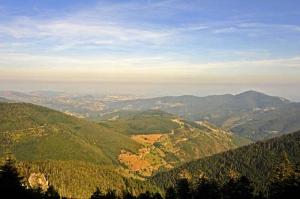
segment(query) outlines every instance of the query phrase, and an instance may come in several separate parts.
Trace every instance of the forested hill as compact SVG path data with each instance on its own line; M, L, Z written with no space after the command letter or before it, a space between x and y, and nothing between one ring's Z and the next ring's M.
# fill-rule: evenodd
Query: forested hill
M150 176L159 171L173 168L185 162L238 147L249 142L230 133L204 122L199 124L182 120L178 117L161 111L125 112L112 115L105 120L98 123L79 118L40 106L26 103L0 103L0 158L10 154L17 160L19 169L26 180L34 173L41 173L47 176L49 183L55 187L62 196L75 197L85 197L91 194L97 186L101 185L104 190L111 188L119 191L126 188L133 193L139 193L145 190L156 190L155 186L139 181L146 176Z
M113 188L119 191L128 186L128 190L134 193L142 191L145 189L152 190L152 188L137 180L128 178L129 174L125 173L119 168L118 155L121 149L126 149L135 153L141 145L126 136L92 122L81 119L71 116L43 107L31 104L23 103L0 103L0 158L5 158L8 154L16 159L18 163L18 168L25 179L29 179L31 175L38 174L45 175L50 185L54 186L62 196L66 196L70 198L88 198L99 184L104 189Z
M253 182L258 190L264 190L269 177L275 169L280 163L297 164L300 162L300 131L262 142L256 143L209 157L187 163L181 166L167 172L159 173L150 179L153 183L157 184L159 187L166 188L175 184L177 179L180 178L185 177L192 180L197 180L199 176L206 175L207 177L215 179L221 183L227 181L229 176L233 175L248 176Z
M249 138L256 141L271 138L282 134L291 133L299 129L300 129L300 103L293 103L286 99L279 97L271 96L255 91L248 91L235 95L228 94L224 95L216 95L204 97L190 96L178 96L160 97L149 99L139 99L107 103L105 108L108 112L116 110L138 110L157 109L180 116L191 121L207 121L224 129L229 129L237 135Z
M0 103L0 134L1 138L0 155L9 152L15 155L18 160L43 160L47 159L58 160L83 160L95 163L104 163L108 164L117 163L117 157L120 150L125 148L131 151L136 151L140 145L128 137L92 122L77 118L43 107L31 104L23 103Z
M267 139L296 131L300 128L300 103L292 102L281 97L272 96L262 93L254 91L248 91L234 95L230 94L201 97L188 95L178 96L169 96L143 99L131 98L125 99L120 96L116 98L104 97L89 95L81 95L66 93L49 91L45 92L34 92L24 93L12 91L0 91L0 96L10 100L21 102L27 102L40 105L74 115L78 117L90 119L94 121L99 121L103 119L113 118L113 115L119 114L121 118L125 115L133 116L129 111L147 111L151 109L160 110L180 117L186 120L195 122L206 121L223 129L229 130L235 134L255 141ZM151 118L157 122L163 123L166 128L169 122L159 120ZM149 130L155 130L152 123L148 125Z

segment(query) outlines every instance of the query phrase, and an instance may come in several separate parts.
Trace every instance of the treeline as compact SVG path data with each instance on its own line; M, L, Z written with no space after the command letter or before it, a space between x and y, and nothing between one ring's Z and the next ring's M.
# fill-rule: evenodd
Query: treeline
M280 164L277 168L274 174L269 180L268 187L268 191L265 193L255 191L253 183L245 176L230 175L228 181L222 184L213 179L210 179L204 176L201 177L194 183L185 178L178 179L175 184L167 189L163 197L158 193L151 193L149 192L143 193L137 196L134 196L129 193L124 193L122 197L117 196L115 191L109 191L105 194L101 192L98 187L90 199L164 199L162 198L169 199L284 199L282 198L291 199L297 199L300 194L300 169L299 165L285 164Z
M160 188L165 189L175 184L177 179L183 176L188 178L193 181L197 181L199 176L204 174L211 179L215 179L219 184L229 180L229 174L232 170L242 176L247 176L254 184L255 191L259 192L259 191L263 192L267 191L269 180L275 171L279 163L292 164L296 164L300 162L300 132L290 134L282 136L269 140L252 144L222 153L207 157L194 161L189 162L166 172L161 172L152 177L151 181Z
M268 187L268 191L265 193L255 191L253 184L246 176L239 176L233 173L229 176L229 180L224 183L219 183L215 180L202 176L195 182L184 178L178 179L174 185L166 189L165 193L162 195L159 193L152 193L148 191L135 196L127 190L120 194L113 190L103 191L99 188L89 197L92 199L172 199L280 199L284 198L289 199L297 198L300 194L300 165L284 164L283 163L278 165L276 171L269 180ZM18 172L12 160L8 159L0 168L0 198L45 199L57 199L61 197L55 189L51 186L46 190L44 191L38 188L34 189L28 187Z
M54 188L53 186L49 186L47 190L45 191L39 188L33 189L26 186L23 177L20 176L14 164L14 160L8 159L5 163L5 164L0 167L0 198L7 199L57 199L61 198L58 193Z
M45 161L27 161L17 162L17 169L24 178L28 179L32 173L40 173L44 174L49 183L53 185L61 195L71 198L89 198L97 186L101 185L101 190L107 190L112 187L116 190L117 194L121 194L123 189L135 195L146 191L157 192L158 188L153 184L148 181L144 181L124 176L127 175L124 170L120 170L116 171L116 167L108 165L98 165L87 162L72 160L68 161L50 160Z
M195 183L189 182L186 178L181 179L176 182L175 186L169 187L166 191L165 199L232 199L275 199L290 198L288 199L298 198L300 191L300 175L299 168L288 165L280 165L277 171L269 182L268 193L256 192L255 191L253 184L246 176L230 176L230 179L226 182L222 184L218 183L216 180L203 177L199 178Z

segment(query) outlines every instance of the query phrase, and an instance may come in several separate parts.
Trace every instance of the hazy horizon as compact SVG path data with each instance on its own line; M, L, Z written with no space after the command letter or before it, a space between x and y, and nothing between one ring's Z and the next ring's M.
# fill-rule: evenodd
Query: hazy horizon
M130 95L135 96L141 98L147 98L167 96L193 95L201 97L209 96L210 95L237 94L251 90L263 93L268 95L282 97L295 102L299 102L300 98L299 94L292 91L299 89L296 85L293 89L290 85L277 87L279 86L265 85L259 85L255 87L247 85L200 85L196 84L192 85L188 84L189 85L182 84L178 85L174 84L161 85L157 84L138 84L140 85L130 84L102 83L95 84L88 83L58 84L48 83L42 82L30 85L24 85L21 88L19 84L14 87L11 83L11 87L1 86L0 84L0 91L14 91L27 93L37 91L45 91L66 92L66 93L83 95L87 94L98 95Z

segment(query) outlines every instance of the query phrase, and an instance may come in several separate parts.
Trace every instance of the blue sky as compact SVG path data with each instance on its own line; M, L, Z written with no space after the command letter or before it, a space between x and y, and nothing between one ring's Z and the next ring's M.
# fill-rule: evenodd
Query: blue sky
M197 1L169 0L162 1L142 0L136 1L48 0L0 0L0 81L26 80L69 81L144 82L207 84L247 84L300 85L300 0L253 0L249 1L239 0L201 0Z

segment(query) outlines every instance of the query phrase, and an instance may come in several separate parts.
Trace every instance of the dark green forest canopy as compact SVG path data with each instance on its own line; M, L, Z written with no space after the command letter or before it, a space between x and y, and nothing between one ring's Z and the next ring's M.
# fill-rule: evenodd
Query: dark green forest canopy
M102 121L98 124L108 127L112 128L117 131L122 132L129 135L140 134L163 133L170 133L171 131L180 127L178 123L172 122L172 119L178 118L176 116L162 111L156 110L147 110L145 111L120 111L104 115L101 119ZM114 117L116 119L110 119Z
M201 198L212 199L278 199L286 198L291 199L296 199L300 192L300 169L299 165L294 165L288 162L284 162L276 166L276 169L269 180L267 186L267 192L263 193L254 191L254 187L251 181L245 176L229 176L229 180L221 184L213 179L209 179L204 176L200 177L196 182L192 182L185 178L178 179L173 186L168 187L164 195L164 199L197 199ZM0 166L0 194L1 198L12 198L35 199L57 199L61 197L51 184L46 190L44 190L37 188L31 188L25 185L23 177L20 176L14 164L11 159L7 159L4 164ZM162 195L158 192L150 192L148 188L142 193L136 195L125 189L120 193L110 189L104 192L102 191L103 183L100 189L97 185L96 191L89 197L92 199L163 199ZM73 198L71 193L67 198Z
M300 161L300 132L296 132L291 134L265 141L256 143L233 150L208 157L187 163L172 170L157 174L149 180L164 189L175 184L177 179L183 176L190 178L191 180L196 179L200 176L204 175L210 178L215 179L219 182L225 182L228 178L228 174L235 173L238 175L249 177L254 183L257 190L264 190L267 182L272 173L275 169L277 165L283 162L289 162L297 165Z
M81 160L97 163L108 164L118 164L117 157L121 149L126 149L133 152L137 151L140 145L129 138L129 137L105 127L99 125L95 123L64 114L47 108L31 104L23 103L0 103L0 136L1 140L0 151L0 155L10 152L14 154L18 160Z

